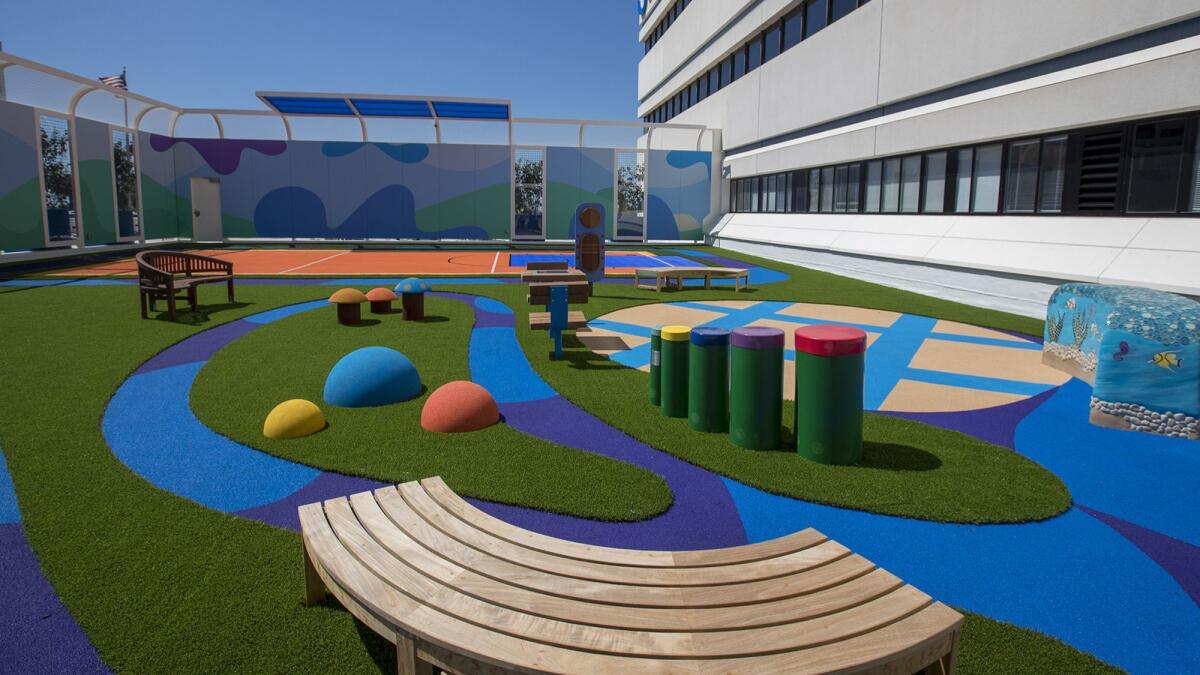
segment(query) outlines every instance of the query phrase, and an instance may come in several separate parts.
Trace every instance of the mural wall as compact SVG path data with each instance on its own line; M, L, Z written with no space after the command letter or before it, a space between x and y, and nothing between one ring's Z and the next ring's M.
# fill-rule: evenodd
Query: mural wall
M703 236L703 223L710 211L710 203L712 159L709 151L651 150L648 158L647 179L648 185L647 208L647 240L700 240Z
M39 134L35 112L32 108L12 103L0 101L0 251L25 250L46 246L43 219L43 208L37 150Z
M148 240L192 237L191 178L219 178L224 237L351 239L509 239L511 208L511 155L509 146L174 138L142 132L137 137L143 232ZM46 247L37 145L39 141L36 111L29 107L0 101L0 250L15 251ZM709 207L711 156L709 152L651 151L648 157L647 231L649 239L700 239ZM546 149L546 238L572 240L574 214L580 203L613 204L615 152L606 148L550 147ZM78 162L78 207L87 245L118 242L113 186L112 137L106 124L77 118L72 142ZM605 208L604 233L613 237L615 208Z

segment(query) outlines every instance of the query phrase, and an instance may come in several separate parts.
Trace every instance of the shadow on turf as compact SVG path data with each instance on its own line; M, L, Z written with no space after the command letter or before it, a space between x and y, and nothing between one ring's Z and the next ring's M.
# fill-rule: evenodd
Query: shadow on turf
M241 309L252 306L253 303L237 302L217 304L200 305L194 312L185 306L177 307L175 323L190 325L197 325L207 323L211 320L211 316L222 312ZM152 317L155 321L170 322L166 309L156 309L156 313ZM132 308L136 312L136 307Z
M931 471L942 467L942 459L927 451L910 445L863 440L863 457L857 467L862 468L892 471ZM785 427L781 433L781 446L773 452L795 453L795 436L793 431Z
M564 333L563 338L563 357L557 360L566 362L571 369L590 370L618 370L626 367L590 350L572 333ZM552 341L546 340L552 347L546 354L547 359L553 359Z

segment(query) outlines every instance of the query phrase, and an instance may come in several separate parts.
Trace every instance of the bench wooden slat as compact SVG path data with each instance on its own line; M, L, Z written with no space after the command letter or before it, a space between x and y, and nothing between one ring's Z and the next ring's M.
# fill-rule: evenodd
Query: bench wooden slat
M562 540L514 526L487 513L468 503L451 490L439 476L419 480L420 485L446 510L476 527L507 541L564 557L636 567L699 567L762 560L805 548L826 538L811 528L769 541L708 551L650 551L612 548Z
M814 556L804 554L820 544L828 544L828 540L814 538L812 545L780 556L757 562L707 567L690 568L680 567L649 569L599 563L563 557L517 545L474 527L448 513L419 485L410 483L399 486L398 490L408 505L428 521L450 536L471 547L495 557L552 574L613 583L662 586L709 586L741 583L775 578L801 572L827 561L827 556ZM839 552L846 549L840 545L834 545Z
M396 643L402 672L413 671L415 657L461 672L823 672L911 673L939 661L945 672L954 672L962 616L813 530L783 547L740 547L742 556L697 557L689 562L737 561L685 566L662 564L663 556L697 552L641 552L590 546L611 559L579 558L574 547L541 546L558 540L548 537L520 538L496 531L494 519L479 517L439 479L387 488L300 507L308 602L316 601L323 585L359 619Z
M529 325L531 330L548 330L550 326L550 312L530 312L529 317ZM567 328L574 329L585 327L587 324L587 319L582 311L572 310L568 312L567 321Z

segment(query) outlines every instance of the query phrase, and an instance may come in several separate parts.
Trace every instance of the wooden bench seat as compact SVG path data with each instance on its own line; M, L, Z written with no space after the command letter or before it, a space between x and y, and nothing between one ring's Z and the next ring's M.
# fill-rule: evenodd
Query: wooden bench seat
M162 299L168 303L168 319L174 322L176 315L176 301L179 293L183 292L193 312L197 310L197 286L212 283L226 283L228 302L234 302L234 276L232 263L218 258L185 252L152 250L139 252L135 257L139 280L139 295L142 319L148 318L148 311L154 311L156 301Z
M590 284L585 281L573 281L571 282L542 282L530 283L528 287L527 302L534 305L548 305L550 301L551 288L555 286L566 286L568 294L568 304L586 304L591 294Z
M529 325L531 330L549 330L550 326L550 312L531 312L529 315ZM588 324L584 312L572 310L567 313L567 324L566 328L571 329L583 328Z
M430 672L432 666L451 672L649 673L654 672L847 672L912 673L934 665L942 672L954 672L962 616L812 529L767 542L711 551L640 551L585 545L530 532L499 520L466 503L436 477L300 507L307 604L321 601L327 590L358 619L396 644L401 673Z
M668 268L635 268L634 273L636 287L642 289L651 289L660 292L665 287L669 289L673 279L676 289L682 289L684 279L704 279L705 289L710 289L712 279L733 279L735 292L749 286L749 270L738 268L706 267L670 267ZM643 278L652 280L652 283L642 283Z

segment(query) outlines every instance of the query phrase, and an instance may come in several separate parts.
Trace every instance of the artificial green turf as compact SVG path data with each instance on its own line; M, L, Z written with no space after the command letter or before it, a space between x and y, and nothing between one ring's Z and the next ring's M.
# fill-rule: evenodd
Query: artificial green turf
M1048 518L1067 510L1072 502L1068 490L1055 475L1018 453L964 434L909 420L873 414L864 416L864 462L858 466L827 466L808 461L784 447L777 451L751 451L734 446L727 435L692 432L684 419L666 418L646 400L647 375L591 352L572 336L567 335L563 360L551 361L546 333L528 330L523 286L462 286L459 290L487 295L509 304L517 312L518 338L535 369L555 389L581 407L637 439L697 465L768 492L841 507L935 521L973 523L1023 522ZM623 284L596 284L593 297L583 309L593 318L624 307L656 301L722 299L765 299L758 293L692 289L679 293L655 294ZM775 299L791 299L786 289L821 285L831 276L792 268L792 280L768 286ZM876 288L859 282L862 305L901 310L886 294L873 298L861 293ZM1022 325L1007 315L990 316L951 307L960 316L967 314L996 319L992 324ZM785 439L793 428L793 406L784 405Z
M470 379L467 352L474 312L463 302L433 297L426 300L426 321L403 321L400 314L366 315L363 325L348 328L335 322L332 308L310 311L263 326L220 350L202 369L191 392L191 407L201 421L221 434L274 455L337 472L397 483L440 474L458 494L600 520L641 520L666 511L673 499L664 479L637 466L545 441L501 424L466 434L432 433L420 428L421 410L430 393L445 382ZM416 399L388 406L350 409L325 404L321 397L326 376L339 359L355 349L376 344L403 352L417 367L426 391ZM302 397L321 406L329 426L321 432L300 439L274 440L263 437L262 426L267 413L279 402Z
M0 375L7 386L0 388L0 443L14 481L28 536L45 572L71 614L82 624L108 666L119 672L144 673L273 672L306 673L396 672L392 647L335 605L303 609L299 535L212 511L153 487L121 465L104 443L99 424L107 400L136 366L168 345L205 328L274 306L318 298L324 292L313 288L240 286L237 295L249 306L211 306L198 326L138 320L135 291L127 287L68 287L0 289ZM1101 672L1101 663L1047 636L981 617L968 616L961 644L960 673L1054 673ZM202 303L215 295L201 290ZM182 322L196 318L184 312Z

